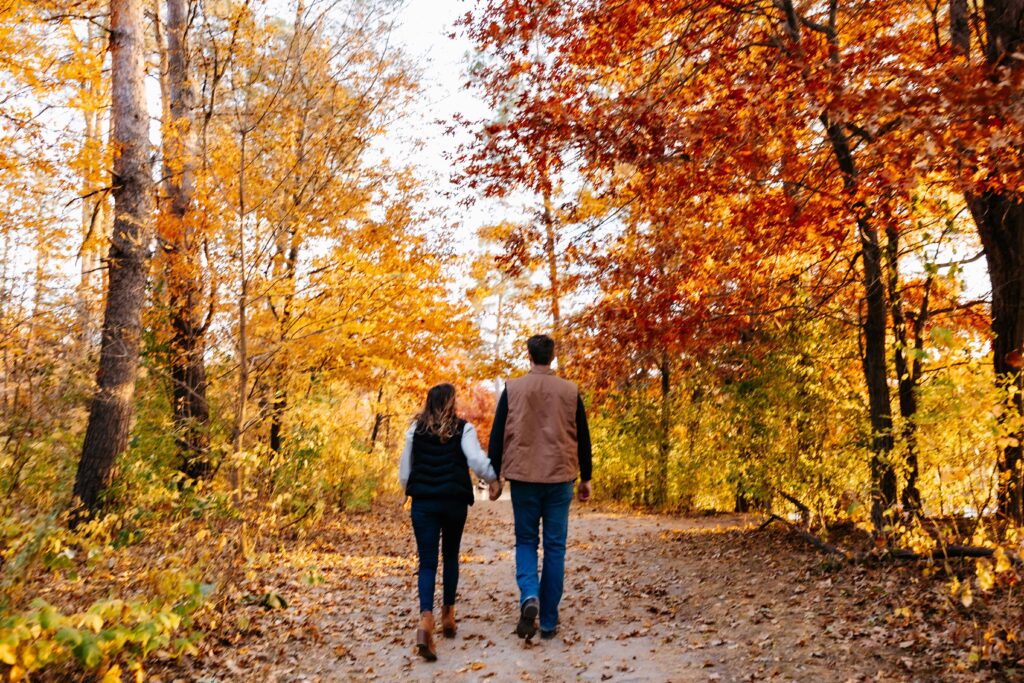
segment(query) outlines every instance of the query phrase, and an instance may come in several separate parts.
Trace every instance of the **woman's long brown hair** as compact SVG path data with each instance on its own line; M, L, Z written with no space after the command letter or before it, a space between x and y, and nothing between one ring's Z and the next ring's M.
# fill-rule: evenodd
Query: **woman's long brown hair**
M446 383L434 386L428 392L423 410L416 415L415 419L417 423L416 432L437 436L443 442L449 441L455 433L458 427L458 420L455 409L455 386Z

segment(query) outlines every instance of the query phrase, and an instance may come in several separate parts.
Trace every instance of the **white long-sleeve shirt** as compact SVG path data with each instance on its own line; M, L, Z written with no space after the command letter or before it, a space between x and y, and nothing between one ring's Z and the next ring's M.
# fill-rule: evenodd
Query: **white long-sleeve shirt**
M466 423L461 440L461 446L470 467L479 477L490 483L497 479L496 475L489 459L480 446L476 430L471 423ZM407 431L405 442L399 465L399 477L402 488L406 488L411 473L413 440L417 425L415 420Z

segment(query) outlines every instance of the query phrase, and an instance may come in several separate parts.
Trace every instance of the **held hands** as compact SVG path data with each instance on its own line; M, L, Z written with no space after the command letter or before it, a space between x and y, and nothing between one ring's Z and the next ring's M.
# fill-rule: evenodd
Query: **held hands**
M500 479L498 479L490 483L488 487L489 493L489 501L496 501L500 497L503 488Z
M591 498L592 490L590 481L580 481L577 487L577 497L580 502L586 502Z

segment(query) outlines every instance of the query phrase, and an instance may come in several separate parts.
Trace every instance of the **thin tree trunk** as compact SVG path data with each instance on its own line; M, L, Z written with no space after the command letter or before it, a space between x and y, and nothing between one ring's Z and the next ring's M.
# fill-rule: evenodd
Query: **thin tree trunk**
M866 314L861 326L863 337L863 352L862 363L869 397L869 415L872 432L870 471L872 480L872 520L877 532L882 530L885 512L897 502L898 485L895 471L890 460L893 447L892 420L886 363L886 333L888 316L882 265L882 253L877 229L873 223L869 208L859 201L849 207L855 214L863 266L862 275L865 294ZM845 131L826 111L819 116L842 176L846 195L851 198L856 197L858 186L856 163ZM786 32L801 59L805 58L801 43L801 22L792 0L783 0L781 4ZM839 44L836 32L837 3L832 0L826 30L830 45L829 60L835 65L839 59ZM809 74L805 67L804 78Z
M240 153L238 183L239 221L238 236L240 287L238 302L238 344L239 362L234 435L234 451L236 455L242 452L247 410L248 366L247 314L248 280L246 256L245 229L246 206L245 189L246 143L247 132L242 130L240 138ZM240 494L242 483L240 466L236 464L232 474L232 484L236 494Z
M950 32L951 44L956 51L965 56L969 54L970 46L970 29L968 13L968 5L967 0L949 0Z
M299 254L302 242L302 235L297 224L297 218L304 200L303 190L307 176L311 171L305 162L307 110L299 104L300 119L293 142L293 152L295 160L292 191L289 198L290 204L285 210L285 223L288 229L282 229L277 240L275 260L282 265L283 272L275 273L277 279L283 280L285 289L281 311L278 317L278 333L279 349L285 349L290 332L297 286L296 282ZM279 367L274 382L270 420L270 448L275 453L280 453L284 443L284 420L288 402L288 384L291 372L291 359L286 351L274 363ZM296 5L294 27L296 37L304 36L306 29L304 22L306 8L303 0L299 0ZM304 67L302 61L303 49L296 51L294 69L301 76Z
M872 430L872 455L870 465L873 491L871 517L877 531L883 529L884 513L898 501L898 486L896 473L890 461L894 443L892 430L891 399L888 384L886 357L887 306L882 266L882 253L877 231L867 207L859 204L851 207L855 212L861 247L866 308L866 314L862 323L863 345L862 363L868 392L870 422ZM849 196L854 196L857 189L857 172L849 142L841 127L822 114L822 119L838 165L844 177L845 188Z
M195 188L195 125L194 118L195 94L191 79L188 40L188 0L166 0L167 14L165 99L168 119L164 133L164 150L167 200L159 225L165 256L165 277L169 299L172 336L170 347L170 359L173 399L173 419L182 472L191 479L205 478L212 471L209 456L209 415L205 361L205 332L201 262L201 242L191 213Z
M667 499L669 459L671 448L671 399L670 366L668 354L663 352L659 366L660 378L660 407L658 441L658 456L656 468L652 504L657 505L663 505Z
M557 234L554 216L552 210L550 188L544 190L542 219L545 231L545 254L548 268L549 284L549 297L550 311L553 329L557 335L561 327L560 302L561 292L557 256Z
M370 450L373 450L379 436L380 429L384 422L385 417L382 411L382 404L384 389L383 379L378 391L374 419L370 437Z
M104 234L105 218L104 213L105 203L102 191L102 128L99 108L86 105L83 109L84 136L82 155L82 179L81 191L82 199L80 268L80 280L76 295L76 311L80 352L84 354L96 336L95 309L98 303L100 290L96 283L101 279L100 271L102 259L101 251ZM83 77L82 87L89 99L100 97L99 73ZM99 51L100 28L90 21L86 37L88 52Z
M144 302L147 273L147 251L152 230L153 199L149 162L148 113L144 89L145 68L144 57L143 12L141 0L110 0L110 34L112 101L112 144L117 149L112 178L115 216L108 261L109 277L96 391L92 400L86 433L73 492L80 506L72 521L80 521L84 514L99 511L101 493L111 484L117 459L127 447L131 421L141 337L141 313Z
M905 510L915 515L920 512L920 494L917 487L918 473L918 450L916 418L918 370L921 363L916 356L917 348L911 349L906 318L903 309L903 303L899 288L899 232L891 223L886 229L887 238L886 253L888 276L888 296L894 336L893 358L898 380L898 399L902 422L901 435L905 451L906 482L901 494L901 499ZM908 363L908 354L911 358Z

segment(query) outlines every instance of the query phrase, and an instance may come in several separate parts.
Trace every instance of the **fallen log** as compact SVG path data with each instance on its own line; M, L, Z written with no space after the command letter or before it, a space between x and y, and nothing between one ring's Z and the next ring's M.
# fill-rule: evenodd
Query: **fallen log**
M905 561L983 558L992 557L998 549L988 547L954 544L937 547L929 552L921 553L908 549L885 549L874 551L855 553L841 548L822 539L775 514L771 514L758 528L759 531L766 528L776 521L782 523L793 533L826 554L841 557L852 563L860 563L887 559ZM1007 559L1014 565L1018 567L1024 566L1024 561L1019 554L1004 549Z

